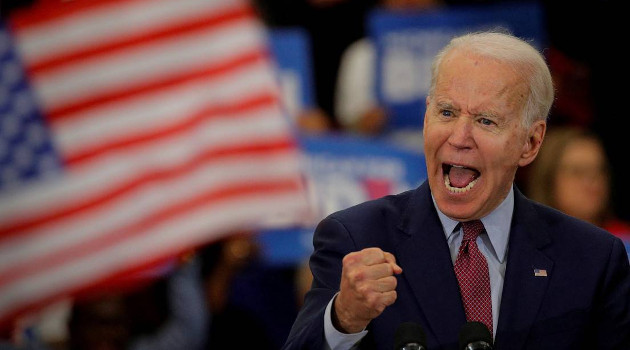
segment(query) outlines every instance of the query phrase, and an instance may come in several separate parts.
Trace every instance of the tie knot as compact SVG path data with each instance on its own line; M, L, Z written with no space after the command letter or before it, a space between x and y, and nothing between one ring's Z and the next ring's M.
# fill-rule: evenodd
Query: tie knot
M482 222L479 220L471 220L473 221L463 222L462 225L463 230L464 234L463 239L465 241L472 240L474 241L485 229Z

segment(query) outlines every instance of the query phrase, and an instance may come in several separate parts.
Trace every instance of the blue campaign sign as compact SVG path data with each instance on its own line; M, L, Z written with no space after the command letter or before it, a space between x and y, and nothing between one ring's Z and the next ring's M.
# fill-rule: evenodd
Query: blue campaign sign
M272 264L296 264L305 260L312 251L312 235L316 224L328 214L368 200L418 187L426 178L426 167L423 154L398 147L384 141L339 134L319 136L305 136L300 139L305 155L303 166L307 177L308 190L311 203L316 212L312 221L304 227L263 232L257 236L263 251L263 257Z
M314 85L312 71L312 55L310 39L306 31L299 28L286 28L282 29L273 29L269 31L269 41L271 52L278 70L278 77L284 103L288 113L291 117L297 115L300 111L311 108L315 105Z
M545 47L547 41L542 8L536 3L513 3L500 5L453 6L415 12L394 12L381 9L374 11L368 18L368 30L376 48L376 95L380 103L392 113L391 128L422 128L426 97L430 86L430 70L433 58L454 36L473 31L502 28L517 36L532 42L539 50Z

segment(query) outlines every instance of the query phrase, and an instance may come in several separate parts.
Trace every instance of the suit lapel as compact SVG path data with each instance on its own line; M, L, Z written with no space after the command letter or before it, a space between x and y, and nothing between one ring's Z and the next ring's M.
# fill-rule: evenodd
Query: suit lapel
M430 326L430 330L441 344L451 343L455 340L462 324L466 322L465 315L445 235L431 199L428 183L425 183L413 194L402 221L399 226L404 236L396 248L396 255L403 269L403 276L410 286Z
M541 227L531 204L515 187L515 208L511 226L508 250L508 258L504 283L496 343L497 348L521 349L524 345L530 330L536 318L550 279L553 275L553 262L540 250L551 242L549 234L545 227Z

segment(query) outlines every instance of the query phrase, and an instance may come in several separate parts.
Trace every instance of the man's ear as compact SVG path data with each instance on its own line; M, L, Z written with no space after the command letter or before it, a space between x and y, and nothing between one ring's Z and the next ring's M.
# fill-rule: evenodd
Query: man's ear
M536 157L539 151L543 141L546 132L546 128L547 124L546 121L536 121L530 128L528 132L528 137L523 147L523 151L520 159L518 164L521 168L531 163Z

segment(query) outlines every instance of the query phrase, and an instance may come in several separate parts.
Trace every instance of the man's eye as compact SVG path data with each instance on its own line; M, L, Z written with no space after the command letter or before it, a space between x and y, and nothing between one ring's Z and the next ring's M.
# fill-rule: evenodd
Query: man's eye
M453 115L451 111L447 110L443 110L440 112L442 116L449 117L451 117Z
M490 126L495 124L492 120L485 118L481 118L480 121L483 125Z

